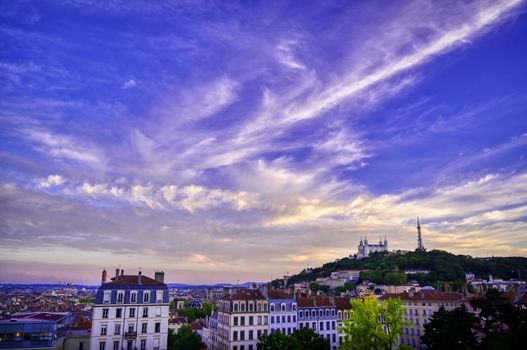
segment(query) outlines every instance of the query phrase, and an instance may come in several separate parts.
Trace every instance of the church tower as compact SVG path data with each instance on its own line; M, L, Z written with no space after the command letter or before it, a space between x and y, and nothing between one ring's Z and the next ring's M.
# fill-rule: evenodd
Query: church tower
M424 251L426 250L423 244L422 236L421 232L421 228L419 220L419 216L417 219L417 236L418 234L417 241L417 246L416 251Z

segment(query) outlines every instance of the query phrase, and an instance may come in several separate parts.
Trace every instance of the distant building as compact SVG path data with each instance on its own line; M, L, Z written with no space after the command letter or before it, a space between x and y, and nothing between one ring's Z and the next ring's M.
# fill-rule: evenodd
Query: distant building
M389 293L380 297L380 301L392 298L399 298L402 302L405 313L404 317L405 321L410 322L410 327L403 327L403 334L400 339L400 343L411 347L415 349L421 349L420 337L424 334L424 325L428 323L433 314L442 306L447 310L451 310L461 306L464 302L463 294L451 292L440 292L436 291L431 287L424 287L419 292L409 291L409 292L394 294Z
M388 242L385 236L384 242L380 239L378 244L369 244L367 239L366 236L364 240L361 239L358 246L358 252L357 257L358 259L367 258L371 253L378 252L388 252Z
M289 335L293 333L297 328L297 304L295 299L285 291L275 290L270 290L268 293L269 306L270 310L270 333L279 332Z
M22 349L31 348L56 350L63 349L63 343L67 332L71 326L74 320L73 314L68 312L18 312L5 319L0 320L0 349Z
M93 310L92 329L90 341L90 350L149 350L153 349L166 350L167 346L169 310L169 294L167 286L164 282L164 272L155 272L155 279L144 276L140 272L136 275L124 275L124 271L116 269L116 276L106 283L106 271L103 271L102 283L97 292Z

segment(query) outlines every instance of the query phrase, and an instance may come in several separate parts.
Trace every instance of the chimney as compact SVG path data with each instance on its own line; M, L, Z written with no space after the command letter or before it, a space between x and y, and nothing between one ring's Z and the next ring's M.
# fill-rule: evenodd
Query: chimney
M104 269L103 268L102 275L102 279L101 284L105 284L107 279L107 271Z
M121 269L120 274L122 276L124 276L124 269Z
M162 271L156 271L155 274L155 281L162 283L164 283L164 272Z
M137 281L138 279L137 283L138 285L142 285L142 272L140 271L138 272Z
M269 293L268 293L270 288L269 285L270 284L263 284L261 287L262 295L266 298L268 297Z
M119 276L119 271L118 267L115 271L115 280L117 280Z

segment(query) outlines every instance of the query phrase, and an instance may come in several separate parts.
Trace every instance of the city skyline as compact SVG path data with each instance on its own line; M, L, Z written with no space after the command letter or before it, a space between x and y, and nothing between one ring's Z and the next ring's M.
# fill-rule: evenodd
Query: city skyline
M266 281L356 253L361 236L373 242L387 235L391 249L413 250L417 247L416 216L420 218L424 247L477 256L527 256L527 84L527 18L525 1L442 2L320 1L310 3L257 1L249 3L213 1L176 2L63 0L59 1L17 1L0 3L0 133L0 283L38 283L64 281L73 283L98 284L101 270L122 266L127 273L165 271L168 282L203 283Z

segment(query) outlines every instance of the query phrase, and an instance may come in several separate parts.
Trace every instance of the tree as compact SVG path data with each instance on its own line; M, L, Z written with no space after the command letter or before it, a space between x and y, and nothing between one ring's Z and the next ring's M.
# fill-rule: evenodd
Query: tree
M192 329L188 326L185 325L180 328L176 334L171 330L169 330L168 339L168 350L199 350L205 348L206 346L202 341L200 336L192 331Z
M353 350L376 349L391 349L397 346L399 336L402 335L402 327L407 324L402 320L404 313L400 299L392 299L380 302L373 296L369 296L363 299L353 299L351 302L351 310L350 319L343 321L344 325L339 329L345 334L343 343L341 349ZM385 332L385 325L388 331L389 332ZM380 319L383 323L379 322Z
M430 349L475 349L477 346L477 340L476 333L479 328L479 320L474 314L470 313L464 305L463 306L447 312L442 305L433 315L429 323L424 326L425 332L420 341Z
M321 337L319 334L308 328L304 328L300 330L297 330L290 335L288 335L278 332L262 336L257 346L258 350L330 350L330 344L328 340Z
M296 338L300 345L300 349L305 350L330 350L330 344L328 340L322 337L311 329L307 328L303 328L303 329L293 332L292 336Z
M263 335L260 339L257 345L257 350L284 350L282 349L291 350L302 350L300 343L296 337L279 332L275 332L268 335Z

